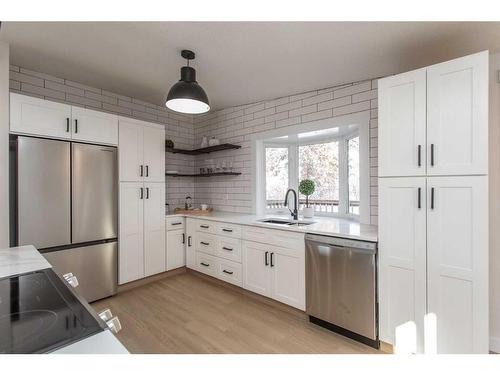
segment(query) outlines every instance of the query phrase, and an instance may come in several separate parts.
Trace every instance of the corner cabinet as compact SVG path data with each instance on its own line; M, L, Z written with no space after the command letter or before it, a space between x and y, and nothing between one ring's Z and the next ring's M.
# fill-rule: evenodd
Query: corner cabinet
M380 339L394 345L396 352L413 353L488 353L489 341L488 323L489 315L488 290L488 120L488 69L489 57L487 51L399 75L379 80L379 171L379 277Z
M10 93L10 131L14 133L85 142L118 145L118 116L111 114L32 97L14 93Z

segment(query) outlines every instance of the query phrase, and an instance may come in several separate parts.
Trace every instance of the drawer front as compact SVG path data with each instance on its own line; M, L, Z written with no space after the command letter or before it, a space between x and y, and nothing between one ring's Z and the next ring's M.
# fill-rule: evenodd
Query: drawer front
M242 237L245 241L246 240L263 243L269 243L270 239L270 230L261 227L251 226L245 226L242 230Z
M183 217L167 217L166 222L166 227L167 231L172 230L184 229L185 227L185 221Z
M233 224L223 223L217 223L216 229L217 233L217 234L230 237L237 238L241 238L241 230L242 232L241 226Z
M197 220L195 228L197 229L195 230L199 232L210 233L216 233L216 227L217 223L205 220Z
M271 230L272 232L270 235L273 245L285 248L299 250L303 252L305 251L305 236L303 233L299 233L287 231L275 230Z
M216 277L217 275L217 258L213 256L199 252L197 252L196 255L196 270L197 270L202 273L212 276Z
M245 226L242 231L242 236L244 240L247 240L287 248L301 250L305 250L305 243L304 234L290 231L264 228L251 226Z
M222 280L241 287L242 285L242 265L228 260L222 259L217 259L217 273L216 277Z
M239 239L220 236L218 241L216 255L221 258L222 258L236 262L241 263L241 240Z
M217 251L218 238L214 235L205 233L197 233L194 239L195 243L195 247L196 251L199 251L213 255L216 255Z

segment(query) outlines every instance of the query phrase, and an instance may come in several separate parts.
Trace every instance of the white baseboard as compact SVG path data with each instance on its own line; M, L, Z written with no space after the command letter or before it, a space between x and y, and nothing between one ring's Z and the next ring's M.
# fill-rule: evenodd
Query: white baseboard
M490 337L490 351L492 351L496 353L500 353L500 337Z

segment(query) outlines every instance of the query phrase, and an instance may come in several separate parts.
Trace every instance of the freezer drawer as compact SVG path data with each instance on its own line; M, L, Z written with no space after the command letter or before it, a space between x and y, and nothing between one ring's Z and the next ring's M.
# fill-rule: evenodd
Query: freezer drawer
M117 148L96 145L72 143L72 242L76 243L115 238L117 237L118 205L117 166Z
M18 233L17 240L17 245L33 245L39 249L67 244L71 242L70 235L70 143L59 141L26 137L17 137L17 229ZM15 154L10 156L16 158Z
M43 255L52 266L57 274L62 275L70 272L78 278L79 285L75 290L84 298L90 302L116 294L117 288L117 241L110 242L43 253Z

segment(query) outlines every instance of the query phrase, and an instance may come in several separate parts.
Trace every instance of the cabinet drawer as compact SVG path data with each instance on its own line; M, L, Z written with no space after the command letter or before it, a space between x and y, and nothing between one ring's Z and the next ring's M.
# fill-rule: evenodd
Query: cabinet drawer
M304 234L290 231L263 228L259 227L247 226L242 229L242 238L246 240L292 249L303 250L305 249L305 245Z
M197 233L194 240L195 240L195 247L196 251L201 251L209 254L216 255L217 244L218 242L217 236L211 234L205 233Z
M216 229L216 233L220 235L236 238L241 238L241 226L233 224L225 223L217 223Z
M216 277L222 280L241 287L242 285L242 268L241 264L237 263L224 259L217 259L217 273Z
M215 226L216 228L217 223L209 221L203 220L197 220L196 227L196 231L200 232L211 233L216 233L216 231Z
M184 229L185 225L184 218L182 217L167 217L166 220L166 229L167 231L172 230Z
M217 246L216 253L217 256L222 258L241 263L241 240L239 239L220 236Z
M213 256L199 252L197 252L196 255L196 268L199 272L212 276L216 277L217 273L217 258Z

